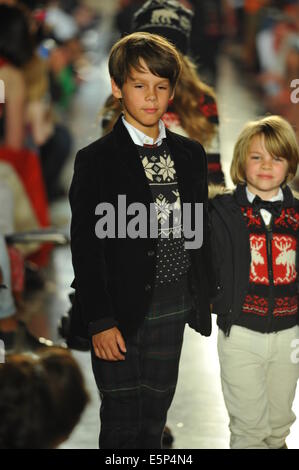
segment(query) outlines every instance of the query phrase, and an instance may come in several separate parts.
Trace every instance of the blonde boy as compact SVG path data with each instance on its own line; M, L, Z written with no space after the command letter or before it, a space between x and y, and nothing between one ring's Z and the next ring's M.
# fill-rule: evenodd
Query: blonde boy
M285 448L285 441L295 417L292 408L299 372L299 365L292 354L299 339L298 314L298 256L299 202L293 195L287 184L295 175L299 159L299 152L294 131L284 119L278 116L270 116L247 124L238 138L231 167L232 180L237 185L234 193L218 196L211 202L212 208L211 212L214 254L218 268L218 290L223 293L214 304L214 310L218 316L217 323L219 327L218 346L223 393L230 420L231 448Z

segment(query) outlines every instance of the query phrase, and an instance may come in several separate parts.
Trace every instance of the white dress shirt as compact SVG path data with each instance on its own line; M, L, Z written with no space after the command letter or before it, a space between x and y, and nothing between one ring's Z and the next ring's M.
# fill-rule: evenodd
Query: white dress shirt
M154 139L148 136L138 129L133 126L129 123L126 120L124 116L122 116L122 121L125 126L127 129L135 145L143 146L144 144L149 145L157 145L157 146L161 145L162 141L166 136L165 126L162 120L160 118L159 123L159 135L157 139Z

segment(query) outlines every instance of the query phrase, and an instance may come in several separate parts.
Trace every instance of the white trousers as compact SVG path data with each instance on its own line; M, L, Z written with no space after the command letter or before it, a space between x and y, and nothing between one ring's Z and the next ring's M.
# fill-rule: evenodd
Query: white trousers
M292 410L292 404L294 399L299 372L299 359L295 356L299 346L299 326L275 333L266 334L253 331L246 328L234 325L227 338L219 328L218 339L218 351L220 364L223 395L230 420L229 428L231 432L230 447L234 449L275 448L283 447L291 426L296 417Z

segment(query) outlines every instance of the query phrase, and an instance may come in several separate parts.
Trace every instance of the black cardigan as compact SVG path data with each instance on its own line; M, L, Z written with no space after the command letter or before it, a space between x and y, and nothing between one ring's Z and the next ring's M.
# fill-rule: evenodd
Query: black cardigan
M147 207L149 215L149 206L153 201L149 185L136 147L120 118L110 133L79 151L76 157L73 179L71 184L69 196L72 211L71 232L71 242L72 258L75 276L72 286L76 289L75 303L72 317L72 334L86 337L117 325L125 335L135 331L142 321L148 310L153 292L156 263L156 239L147 238L141 239L119 238L102 240L96 237L95 228L98 218L95 214L95 207L101 202L111 202L116 208L118 195L125 193L128 205L134 202L141 202ZM174 160L178 181L178 185L182 203L204 202L204 241L201 249L189 249L191 261L190 285L193 289L194 311L189 324L202 334L208 336L211 332L211 320L209 302L209 294L213 287L213 275L211 270L207 202L207 164L205 152L199 143L167 131L167 144Z
M213 305L213 311L217 316L217 324L224 331L226 335L229 335L230 329L240 314L249 285L249 280L251 260L249 233L239 206L249 204L245 195L245 186L240 186L232 193L218 195L209 201L211 228L211 237L213 268L216 280L216 289L217 295L212 299ZM293 197L290 189L287 186L284 190L284 199L283 206L299 208L299 201ZM299 261L297 248L296 261L297 273Z

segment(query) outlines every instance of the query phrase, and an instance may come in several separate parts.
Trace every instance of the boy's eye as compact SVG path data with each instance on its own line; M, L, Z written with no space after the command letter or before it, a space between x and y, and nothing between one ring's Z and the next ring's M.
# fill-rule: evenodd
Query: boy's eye
M284 160L282 157L279 157L275 156L272 158L276 161L280 162Z

